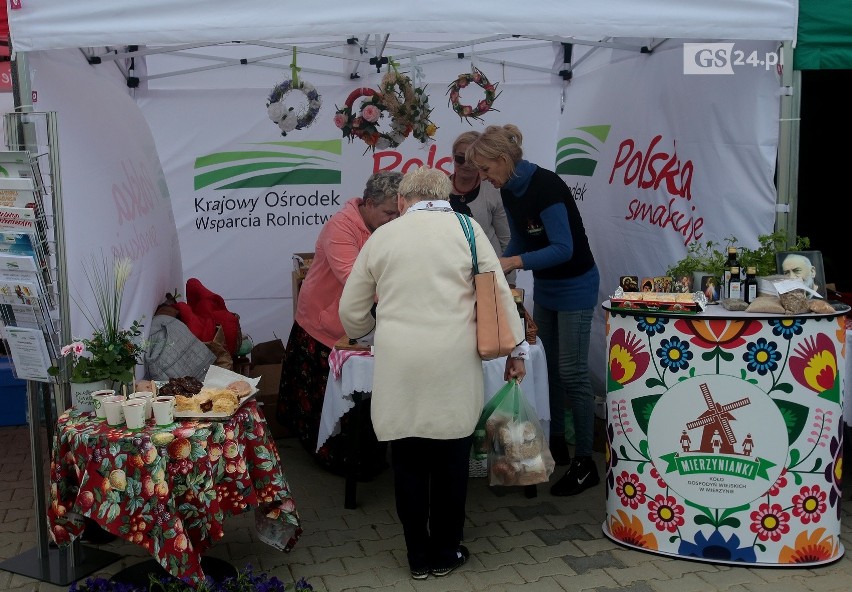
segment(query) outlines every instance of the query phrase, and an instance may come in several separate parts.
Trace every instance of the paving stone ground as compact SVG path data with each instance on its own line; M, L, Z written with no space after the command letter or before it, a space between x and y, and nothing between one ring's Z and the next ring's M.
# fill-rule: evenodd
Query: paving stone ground
M224 538L212 547L207 555L227 560L239 569L249 564L289 582L305 576L317 592L343 592L360 590L421 592L472 591L507 592L521 591L670 592L714 591L737 592L845 592L852 587L852 558L848 553L834 563L807 569L718 565L641 552L617 545L601 533L606 510L602 484L574 497L560 498L549 495L549 486L539 485L537 497L527 498L521 488L492 488L483 477L470 479L465 542L472 554L469 563L443 579L411 580L406 565L402 531L395 515L391 471L385 471L372 481L358 484L358 508L349 511L343 508L344 480L317 467L295 439L282 439L277 442L302 520L304 534L291 553L282 553L257 540L252 513L227 519ZM34 548L36 523L28 427L0 427L0 561ZM122 556L121 560L92 575L109 576L148 557L140 547L121 540L99 546ZM0 591L63 592L68 589L0 570ZM847 550L852 544L852 505L849 486L845 487L841 523L841 541ZM598 468L603 469L603 456L597 453ZM551 481L555 481L564 471L557 469Z

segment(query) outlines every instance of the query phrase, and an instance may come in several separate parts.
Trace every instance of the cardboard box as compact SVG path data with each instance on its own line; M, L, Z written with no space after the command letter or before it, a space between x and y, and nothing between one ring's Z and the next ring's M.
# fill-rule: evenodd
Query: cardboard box
M278 396L276 391L276 395L255 395L260 405L260 410L265 418L273 438L278 439L290 436L289 430L277 420L276 411Z
M249 371L249 377L261 377L257 387L259 391L257 396L273 396L277 397L279 392L282 369L282 362L275 364L266 364L252 365Z
M251 351L251 365L248 376L261 378L258 384L259 395L277 395L279 391L285 348L283 342L279 338L254 345Z

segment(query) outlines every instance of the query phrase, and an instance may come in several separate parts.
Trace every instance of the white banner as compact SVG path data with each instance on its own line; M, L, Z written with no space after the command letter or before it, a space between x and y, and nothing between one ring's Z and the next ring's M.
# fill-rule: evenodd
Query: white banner
M640 278L664 275L667 268L685 255L688 242L711 240L724 246L726 237L736 237L738 245L756 249L758 235L774 231L776 193L773 180L778 139L780 98L778 73L765 57L778 50L772 43L736 43L730 56L743 56L728 75L684 74L686 52L681 45L670 43L647 56L624 52L578 69L566 93L566 109L561 119L556 168L574 190L601 274L600 301L607 299L618 286L619 275L635 275ZM597 376L605 369L602 312L598 311L590 363Z
M242 329L257 343L278 337L286 342L292 323L292 253L312 252L322 224L350 198L361 196L367 177L381 169L405 171L424 164L451 172L451 143L459 133L492 124L517 123L524 132L527 157L540 162L553 162L561 85L497 85L501 94L483 121L464 122L447 106L446 81L426 82L435 123L439 126L435 142L425 145L410 137L396 149L369 151L362 141L347 142L332 121L337 106L342 106L355 85L317 87L323 101L319 115L310 127L281 136L279 128L267 117L266 98L277 79L264 89L150 91L139 102L156 140L173 201L183 257L185 278L196 277L227 300L229 308L241 316ZM462 104L480 100L483 90L473 88L464 93ZM521 273L519 285L532 280ZM377 86L379 77L363 86ZM386 119L379 128L390 129Z
M83 273L83 264L99 258L128 257L133 260L133 270L126 287L121 318L125 327L138 318L146 325L145 334L157 304L162 301L166 292L181 288L181 260L169 195L151 133L141 113L122 86L95 73L77 51L31 53L32 87L37 97L36 110L57 112L61 168L61 184L64 212L65 243L70 296L95 311L92 292ZM89 337L92 329L80 313L79 307L71 304L71 331L73 337Z

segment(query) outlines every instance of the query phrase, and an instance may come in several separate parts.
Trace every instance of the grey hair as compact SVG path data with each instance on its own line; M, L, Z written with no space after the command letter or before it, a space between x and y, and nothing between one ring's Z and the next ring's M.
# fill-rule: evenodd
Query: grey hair
M510 177L514 172L514 167L523 157L522 143L523 137L518 127L512 124L506 124L502 126L491 125L487 127L481 134L466 150L466 160L478 166L482 160L504 160L510 167Z
M379 171L370 176L366 183L363 195L364 200L371 199L376 206L381 205L391 199L396 199L400 183L403 178L402 173L394 171Z
M452 183L447 174L440 170L423 166L405 174L399 186L399 195L409 202L420 201L426 199L448 200L452 189Z

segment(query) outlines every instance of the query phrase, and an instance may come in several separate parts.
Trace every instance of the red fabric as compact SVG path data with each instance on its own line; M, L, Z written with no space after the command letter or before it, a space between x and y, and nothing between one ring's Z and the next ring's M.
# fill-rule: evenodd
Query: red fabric
M219 295L205 287L197 278L190 278L186 285L186 303L178 302L175 306L179 312L179 317L187 326L191 332L203 342L208 342L214 340L217 324L222 326L227 348L231 355L235 354L240 344L241 336L239 317L228 310L223 298Z

